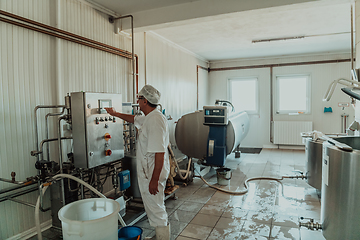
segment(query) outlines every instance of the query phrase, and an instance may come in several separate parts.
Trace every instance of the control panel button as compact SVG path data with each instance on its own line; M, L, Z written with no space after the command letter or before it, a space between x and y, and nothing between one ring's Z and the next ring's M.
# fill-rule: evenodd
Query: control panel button
M99 124L99 118L97 116L95 119L96 124Z
M111 135L108 133L107 132L104 136L104 138L107 142L110 138L111 140Z
M105 150L105 155L107 156L111 156L112 152L110 149L106 149L108 150Z

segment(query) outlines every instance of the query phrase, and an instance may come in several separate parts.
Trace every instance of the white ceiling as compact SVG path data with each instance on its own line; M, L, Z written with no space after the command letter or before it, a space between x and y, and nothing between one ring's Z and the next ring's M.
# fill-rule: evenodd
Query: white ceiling
M210 61L240 58L246 58L319 53L333 53L350 52L351 10L352 0L326 0L305 2L287 5L283 2L294 2L294 0L284 1L278 1L277 6L262 8L259 4L264 1L257 0L258 5L244 7L238 11L235 6L239 5L239 0L236 3L226 0L235 5L230 6L234 11L226 9L222 12L218 11L219 7L215 5L217 13L209 6L194 10L195 3L202 4L207 0L96 0L94 1L119 14L133 14L135 30L151 31L176 44ZM297 36L305 36L305 38L293 40L253 43L252 40L294 37ZM161 12L164 23L154 21L153 25L139 24L144 19L151 23L151 18L158 19ZM181 17L170 13L178 11L176 9L183 11ZM191 13L184 12L184 7L193 6L187 10ZM138 27L136 22L139 18ZM202 11L198 14L196 10ZM185 14L189 16L186 20ZM225 3L227 1L218 1Z

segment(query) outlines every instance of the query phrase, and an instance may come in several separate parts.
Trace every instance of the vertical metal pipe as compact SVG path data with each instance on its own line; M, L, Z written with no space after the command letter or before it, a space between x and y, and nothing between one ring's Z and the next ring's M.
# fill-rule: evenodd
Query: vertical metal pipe
M138 94L138 83L139 85L138 80L139 75L138 68L138 57L139 56L135 55L136 63L136 69L135 73L136 75L136 94Z
M51 116L58 116L63 114L65 110L65 107L63 107L61 112L57 113L49 113L45 116L46 132L46 139L49 139L48 121L48 117ZM50 160L49 145L48 143L47 146L47 160ZM42 156L44 155L43 153Z
M347 125L347 120L349 116L350 115L344 114L342 115L343 121L343 132L346 133Z
M40 150L38 148L38 133L37 116L37 110L40 108L55 108L66 107L63 105L37 105L34 110L35 124L34 122L35 126L35 142L36 146L35 147L36 151ZM37 161L39 161L39 157L37 154Z
M67 117L63 116L59 118L58 119L58 144L59 154L59 158L60 174L63 174L63 169L62 152L61 134L61 120L65 119ZM63 206L66 204L65 201L65 195L64 184L64 180L65 179L61 178L61 194Z
M130 15L131 19L131 24L132 40L132 67L133 83L133 102L135 105L136 101L136 97L135 76L135 62L134 45L134 34L133 21L133 17L134 16Z
M196 69L197 77L197 83L196 81L197 85L197 101L196 110L199 110L199 65L197 65L197 71Z
M147 45L146 32L144 32L144 74L145 86L147 83L147 47L146 47Z
M37 116L37 110L41 108L60 108L60 107L64 108L66 106L64 105L39 105L34 108L35 125L35 142L36 146L35 147L37 153L39 150L38 137L38 133ZM37 161L39 161L39 154L37 154ZM40 175L40 170L37 170L37 174ZM40 181L38 181L38 186L40 189ZM42 194L41 189L39 193L41 197ZM59 141L61 142L60 138Z
M38 132L37 117L37 112L38 106L36 106L34 110L35 126L35 150L38 151ZM37 154L36 159L38 161L39 161L39 157ZM39 170L37 171L38 173L39 176Z
M84 188L83 184L79 184L81 185L80 189L81 187L81 199L84 199ZM83 180L83 173L81 168L80 171L80 179Z
M354 46L353 39L354 41L353 36L353 7L351 4L351 69L354 69ZM355 80L354 78L353 80Z
M273 68L271 65L270 70L270 142L273 143Z

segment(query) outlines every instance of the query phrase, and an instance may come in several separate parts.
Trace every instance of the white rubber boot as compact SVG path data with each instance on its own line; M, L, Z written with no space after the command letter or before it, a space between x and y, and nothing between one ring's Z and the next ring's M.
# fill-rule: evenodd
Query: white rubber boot
M156 236L156 240L170 240L170 224L166 225L168 226L162 227L157 227L155 228Z
M170 240L170 224L167 225L169 226L161 227L156 227L155 230L155 236L151 237L145 237L145 240Z

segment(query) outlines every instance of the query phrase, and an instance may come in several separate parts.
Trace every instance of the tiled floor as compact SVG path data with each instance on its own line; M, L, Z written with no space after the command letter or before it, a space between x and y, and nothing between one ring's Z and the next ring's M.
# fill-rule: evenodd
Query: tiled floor
M200 178L195 178L193 183L182 187L176 192L177 200L167 199L166 204L171 226L172 240L192 240L196 239L211 240L257 239L271 240L278 239L311 240L324 240L321 231L313 231L298 227L299 217L313 218L319 222L320 216L320 202L317 191L301 179L287 179L282 181L283 187L277 181L259 180L250 182L249 192L244 195L230 195L211 188L205 184ZM225 166L232 169L232 177L228 186L217 185L217 178L214 170L206 175L206 180L211 184L232 191L238 191L243 189L244 181L248 178L258 176L279 177L285 175L295 175L294 170L305 171L305 151L296 150L263 149L260 154L241 154L241 159L236 159L230 154ZM150 226L146 217L135 225L143 228L143 237L155 235L154 228ZM49 230L43 233L44 239L59 239L59 234ZM37 239L36 236L30 239Z
M320 220L320 202L317 191L301 179L287 179L282 181L283 187L275 181L263 180L251 181L249 191L246 195L232 195L210 188L200 178L195 178L193 183L187 186L183 186L176 192L177 200L168 199L166 205L171 226L171 239L184 240L197 239L210 240L227 239L231 240L238 239L261 239L268 240L279 239L312 240L324 240L321 231L313 231L298 227L299 217L314 218L315 222ZM235 191L243 189L244 182L247 178L259 176L279 177L285 175L295 175L295 170L305 171L305 152L300 150L263 149L260 154L242 154L240 159L236 159L231 155L227 158L226 167L233 169L229 186L218 186L215 172L206 175L209 183L228 190ZM155 234L154 229L148 224L149 220L145 219L135 225L142 227L144 231L144 236L151 236Z

